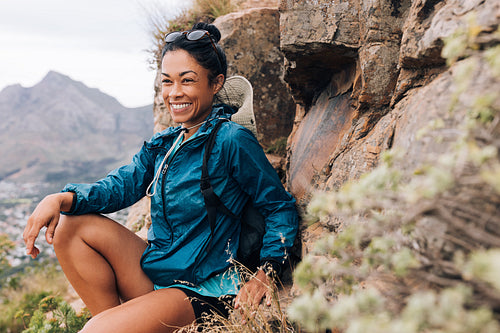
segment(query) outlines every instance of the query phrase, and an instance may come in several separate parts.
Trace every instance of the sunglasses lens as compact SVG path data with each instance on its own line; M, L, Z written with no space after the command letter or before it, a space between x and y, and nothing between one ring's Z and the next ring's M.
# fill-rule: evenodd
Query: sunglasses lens
M176 40L178 37L182 35L182 32L179 32L178 31L170 33L165 36L165 41L166 43L170 43Z
M208 32L204 30L192 30L194 31L190 31L186 36L187 39L191 41L196 41L201 39L206 35L208 35Z

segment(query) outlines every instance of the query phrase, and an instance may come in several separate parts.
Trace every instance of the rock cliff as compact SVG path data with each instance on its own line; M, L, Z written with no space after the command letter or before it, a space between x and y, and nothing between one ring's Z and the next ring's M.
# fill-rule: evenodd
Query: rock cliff
M349 180L355 179L378 164L381 153L390 148L399 148L405 152L403 168L410 170L439 152L449 150L449 142L461 134L458 126L474 97L490 92L496 95L495 103L499 102L500 83L484 66L477 66L470 75L475 79L468 91L460 95L460 99L470 99L457 108L451 117L449 111L452 100L456 97L456 65L449 67L442 55L444 41L460 31L474 31L474 43L477 53L466 55L481 58L481 49L498 42L498 35L493 34L499 24L500 4L494 1L436 1L426 0L402 1L288 1L280 3L280 47L285 55L285 79L289 84L298 107L293 134L289 137L288 171L287 185L302 204L306 204L315 191L336 189ZM441 141L417 139L417 132L435 119L447 119L446 126L432 134L443 137Z

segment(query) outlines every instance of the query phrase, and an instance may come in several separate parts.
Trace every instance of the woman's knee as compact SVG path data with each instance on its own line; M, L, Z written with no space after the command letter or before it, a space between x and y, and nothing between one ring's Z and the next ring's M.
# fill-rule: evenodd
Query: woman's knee
M85 216L77 216L61 215L58 223L55 229L53 244L55 250L63 248L70 244L74 241L75 237L80 237L81 226L85 224L79 223Z

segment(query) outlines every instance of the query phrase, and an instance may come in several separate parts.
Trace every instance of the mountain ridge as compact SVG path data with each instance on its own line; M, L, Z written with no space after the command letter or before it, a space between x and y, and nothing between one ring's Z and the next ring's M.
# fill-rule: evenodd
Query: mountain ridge
M152 105L133 108L128 108L120 104L117 99L102 92L96 88L89 88L84 84L58 72L50 71L40 82L31 87L26 87L16 84L5 87L0 93L0 116L3 120L0 124L0 180L4 179L14 181L25 179L32 181L92 181L96 177L102 177L106 172L120 164L128 161L134 152L138 151L143 141L148 139L153 134L153 120Z

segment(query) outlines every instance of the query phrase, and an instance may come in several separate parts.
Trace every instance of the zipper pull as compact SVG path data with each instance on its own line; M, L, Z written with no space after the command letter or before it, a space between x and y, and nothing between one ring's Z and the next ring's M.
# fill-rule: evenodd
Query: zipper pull
M163 176L164 175L165 175L167 171L168 167L168 165L166 162L161 172Z

